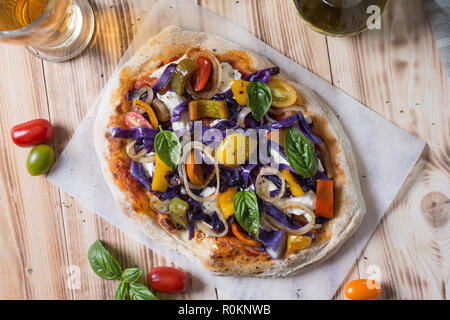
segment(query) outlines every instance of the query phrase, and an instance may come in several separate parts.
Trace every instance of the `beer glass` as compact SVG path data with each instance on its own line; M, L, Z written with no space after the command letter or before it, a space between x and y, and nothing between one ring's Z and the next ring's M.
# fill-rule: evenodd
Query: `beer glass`
M88 45L92 37L94 30L94 15L90 3L86 0L0 0L0 41L10 44L21 45L25 45L30 52L41 59L49 61L63 61L71 59L81 53Z

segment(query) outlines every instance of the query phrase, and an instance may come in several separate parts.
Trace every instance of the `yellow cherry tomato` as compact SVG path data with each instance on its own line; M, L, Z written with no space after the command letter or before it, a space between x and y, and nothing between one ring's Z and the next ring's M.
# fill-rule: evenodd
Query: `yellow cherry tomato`
M227 219L234 214L234 199L235 195L239 192L234 187L230 187L224 192L219 195L219 203L220 209L225 219Z
M232 81L231 89L236 101L239 105L247 105L248 101L247 90L247 86L251 83L248 81L239 80L236 80Z
M345 294L348 299L353 300L374 300L378 298L381 294L381 284L373 280L367 279L357 279L359 280L354 280L348 283L345 288Z
M297 93L295 89L290 85L286 82L278 78L274 78L267 83L270 88L272 93L273 99L272 106L279 108L283 108L293 106L297 100Z
M290 253L295 253L299 251L307 248L311 245L312 241L312 238L307 236L298 236L290 235L288 236L287 247L287 252Z
M257 142L249 137L242 134L231 134L226 137L219 146L216 151L216 159L222 164L231 167L237 167L242 164L244 164L255 151L257 147Z

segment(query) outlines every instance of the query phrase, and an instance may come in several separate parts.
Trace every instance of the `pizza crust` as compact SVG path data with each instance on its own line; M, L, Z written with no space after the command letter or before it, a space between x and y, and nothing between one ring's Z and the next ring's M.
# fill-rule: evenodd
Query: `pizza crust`
M342 126L335 115L322 99L311 90L300 84L289 81L302 97L308 114L314 119L314 129L326 143L332 158L337 201L335 209L335 217L324 226L327 237L322 241L313 241L312 247L274 261L266 256L251 257L240 254L238 240L232 237L219 238L205 237L201 240L194 239L189 242L187 230L171 234L167 233L152 216L135 212L124 194L115 183L108 162L110 156L109 143L104 134L110 131L110 119L115 113L125 88L129 88L136 78L158 68L175 57L183 55L189 48L205 47L220 55L233 50L240 50L251 58L253 68L259 70L274 66L269 60L216 35L187 31L175 26L169 26L147 42L111 79L101 102L94 127L94 143L106 181L121 211L136 223L155 241L173 248L178 251L191 253L211 272L218 275L266 277L283 277L291 275L308 266L324 260L334 254L345 241L351 236L361 223L366 211L360 187L356 163L351 146ZM289 79L281 72L282 79Z

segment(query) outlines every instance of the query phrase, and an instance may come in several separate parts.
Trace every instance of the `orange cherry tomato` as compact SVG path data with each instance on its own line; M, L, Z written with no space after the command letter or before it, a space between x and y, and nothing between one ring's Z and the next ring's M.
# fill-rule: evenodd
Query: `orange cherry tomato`
M197 64L199 65L199 68L194 77L194 90L198 92L199 91L203 90L208 82L209 78L210 78L212 66L210 61L205 57L200 56L197 60Z
M130 112L126 114L124 121L127 127L131 129L134 129L138 127L152 128L152 127L148 120L146 119L140 114L136 112Z
M345 294L348 299L353 300L374 300L378 298L381 294L381 287L380 283L374 281L369 279L357 279L359 280L354 280L348 283L345 288Z
M157 291L172 294L184 292L188 283L188 279L185 273L178 269L171 267L161 266L152 269L149 274L149 282L151 287Z

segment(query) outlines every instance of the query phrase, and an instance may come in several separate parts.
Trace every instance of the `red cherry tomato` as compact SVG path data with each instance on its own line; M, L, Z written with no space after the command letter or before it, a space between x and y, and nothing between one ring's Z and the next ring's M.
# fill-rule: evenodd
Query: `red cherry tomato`
M354 280L348 283L345 288L345 294L348 299L353 300L373 300L378 298L381 294L381 284L372 280L364 279L357 279L359 280Z
M161 266L152 269L149 274L149 282L151 287L160 292L172 294L179 293L185 291L188 281L186 274L182 271L173 267L169 267Z
M127 127L131 129L134 129L138 127L152 128L152 127L148 120L146 119L140 114L136 112L130 112L128 113L127 113L124 120Z
M11 132L11 137L13 142L17 145L21 147L26 147L38 145L43 144L49 141L53 138L54 131L53 127L49 121L44 119L35 119L12 127Z
M195 75L194 82L194 90L198 92L199 91L203 90L208 82L209 78L210 78L212 66L210 61L205 57L198 57L197 61L199 68Z

